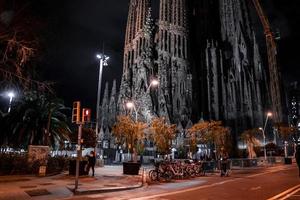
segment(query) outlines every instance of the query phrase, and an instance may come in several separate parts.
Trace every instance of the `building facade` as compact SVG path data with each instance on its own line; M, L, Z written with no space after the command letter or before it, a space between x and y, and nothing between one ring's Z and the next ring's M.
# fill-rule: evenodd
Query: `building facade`
M109 113L101 118L104 129L110 129L117 115L134 113L126 108L126 103L130 101L134 103L139 120L150 122L153 117L164 117L171 123L176 124L184 130L201 119L208 120L220 120L230 127L236 139L244 129L263 126L264 114L271 106L268 87L267 67L264 67L251 16L255 11L251 1L231 0L159 0L159 8L153 8L159 11L156 20L152 12L152 4L151 0L130 0L125 39L123 67L123 71L119 93L117 95L115 82L110 99L106 88L102 105L102 113ZM159 87L151 87L151 82L154 78L159 81Z

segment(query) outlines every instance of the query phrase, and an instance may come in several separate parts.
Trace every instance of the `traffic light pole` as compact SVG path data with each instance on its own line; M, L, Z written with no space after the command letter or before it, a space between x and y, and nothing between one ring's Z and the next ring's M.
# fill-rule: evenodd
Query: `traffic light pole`
M83 123L79 123L78 132L78 140L77 153L76 166L76 170L75 185L75 193L78 188L79 176L79 168L80 160L82 155L80 154L82 153L81 150L81 143L82 127Z

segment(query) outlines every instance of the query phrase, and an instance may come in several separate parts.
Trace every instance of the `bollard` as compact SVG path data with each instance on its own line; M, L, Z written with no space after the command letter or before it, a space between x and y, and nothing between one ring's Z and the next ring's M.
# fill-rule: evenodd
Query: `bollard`
M146 182L146 172L145 168L143 168L142 175L142 184L143 186Z

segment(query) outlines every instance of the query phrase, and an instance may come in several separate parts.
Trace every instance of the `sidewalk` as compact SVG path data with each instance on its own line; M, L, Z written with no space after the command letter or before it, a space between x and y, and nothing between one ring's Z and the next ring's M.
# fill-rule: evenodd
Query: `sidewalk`
M0 176L0 200L33 200L37 199L39 200L66 199L74 196L75 178L67 173L48 177L24 176ZM75 193L80 195L89 194L107 193L117 191L134 189L142 187L142 175L133 176L127 175L123 175L122 166L115 165L113 166L107 166L100 168L96 168L95 173L95 177L87 176L80 177L78 191ZM190 187L220 182L220 176L218 172L210 173L203 177L192 179L175 180L169 183L154 182L147 185L139 190L134 191L134 193L138 192L147 193L153 193L166 192L172 190L178 190ZM242 169L240 170L234 170L233 175L237 177L243 176L246 174L255 174L259 169ZM261 170L272 171L276 171L282 168L286 168L287 166L282 165L268 168L261 168ZM152 167L150 166L145 166L141 168L140 173L142 173L144 167L146 170L146 174ZM132 194L132 192L128 192L127 194Z
M47 177L25 176L0 176L0 200L16 200L20 199L24 200L35 199L43 200L65 198L73 196L73 193L75 185L75 177L65 174ZM78 189L75 194L85 194L100 193L133 189L142 187L142 175L137 176L123 175L122 166L106 166L104 167L95 169L95 177L87 176L80 177Z

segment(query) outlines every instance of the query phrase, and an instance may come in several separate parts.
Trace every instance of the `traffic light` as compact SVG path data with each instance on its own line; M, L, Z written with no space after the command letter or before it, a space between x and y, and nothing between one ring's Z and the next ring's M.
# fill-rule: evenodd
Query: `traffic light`
M91 109L83 108L82 113L82 121L83 123L88 122L92 121L91 120Z
M80 101L76 101L74 102L73 103L72 118L72 123L79 123L80 121Z

